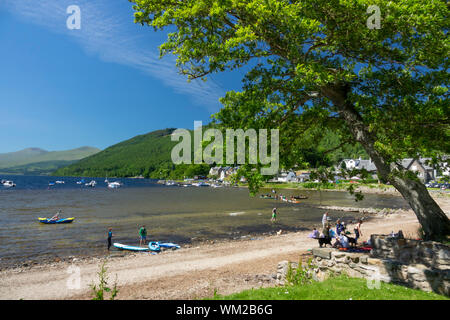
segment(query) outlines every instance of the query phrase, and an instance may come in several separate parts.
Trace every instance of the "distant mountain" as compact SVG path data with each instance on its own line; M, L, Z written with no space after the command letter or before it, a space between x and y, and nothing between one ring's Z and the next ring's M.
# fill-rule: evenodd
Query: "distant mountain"
M0 154L0 173L5 174L48 174L59 168L99 152L101 150L97 148L84 146L80 148L62 151L48 151L38 148L29 148L15 152L6 153Z

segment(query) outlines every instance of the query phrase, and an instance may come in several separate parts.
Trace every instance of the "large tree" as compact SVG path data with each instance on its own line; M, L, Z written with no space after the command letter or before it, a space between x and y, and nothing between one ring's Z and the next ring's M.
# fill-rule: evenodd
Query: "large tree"
M344 142L360 143L376 165L380 179L393 185L410 204L423 228L426 239L441 239L450 233L450 221L416 176L402 167L400 160L404 157L430 156L435 158L449 152L448 56L449 52L448 27L450 22L446 1L432 0L401 0L397 1L369 0L134 0L135 22L161 29L169 27L168 39L160 48L161 55L171 53L176 55L178 69L191 79L205 78L208 74L245 67L242 92L228 92L221 101L224 106L216 117L223 125L242 128L279 128L281 137L280 148L282 162L287 165L293 164L298 156L294 147L301 140L304 132L310 132L311 128L330 128L339 134ZM380 28L369 28L369 22L376 18L372 5L376 5L381 15Z

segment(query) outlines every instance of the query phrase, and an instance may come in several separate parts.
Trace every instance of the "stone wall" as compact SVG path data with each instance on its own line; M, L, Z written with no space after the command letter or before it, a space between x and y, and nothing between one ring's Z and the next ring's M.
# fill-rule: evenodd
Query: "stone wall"
M375 258L386 259L393 259L404 264L422 264L428 267L443 269L450 269L450 247L438 242L406 239L398 239L383 235L371 235L371 246L372 244L371 256Z
M316 248L312 249L314 267L311 271L311 277L316 280L321 281L327 278L332 274L345 274L351 277L366 278L370 286L377 286L378 281L388 282L426 291L431 291L450 296L450 247L434 242L426 242L417 240L397 239L382 235L371 235L371 241L373 248L370 253L351 253L330 248ZM290 262L284 261L279 263L277 273L277 283L281 285L285 283L286 275ZM296 268L297 264L292 263L291 267Z

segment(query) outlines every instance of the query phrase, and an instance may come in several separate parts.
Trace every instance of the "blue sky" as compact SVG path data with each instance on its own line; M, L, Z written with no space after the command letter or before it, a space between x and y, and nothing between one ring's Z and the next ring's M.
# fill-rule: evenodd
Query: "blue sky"
M206 82L198 81L187 83L186 78L178 74L172 57L159 58L158 45L165 41L165 34L133 23L133 11L129 2L120 0L39 0L1 0L0 6L0 125L3 139L0 139L0 153L16 151L28 147L39 147L50 151L69 149L87 145L103 148L140 134L168 127L192 128L194 120L209 122L210 115L220 109L218 99L231 89L239 89L241 76L232 73L215 75ZM70 5L78 5L81 10L81 30L69 30L66 26L67 15L66 8Z

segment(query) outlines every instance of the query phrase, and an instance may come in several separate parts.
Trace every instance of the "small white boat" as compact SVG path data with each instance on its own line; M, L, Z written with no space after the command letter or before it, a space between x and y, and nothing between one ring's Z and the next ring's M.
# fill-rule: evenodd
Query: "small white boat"
M91 181L90 182L85 184L85 186L91 187L95 187L97 183L97 182L93 180Z
M169 180L170 181L166 181L165 185L168 186L174 186L177 184L173 181Z
M216 184L212 184L211 187L214 188L220 188L224 186L217 184Z
M9 187L7 188L12 187L16 187L16 184L12 181L3 181L3 183L2 183L4 187Z
M119 182L110 182L112 183L108 183L108 188L112 188L112 189L121 187L123 185Z
M63 181L55 181L56 184L65 184L65 182Z

